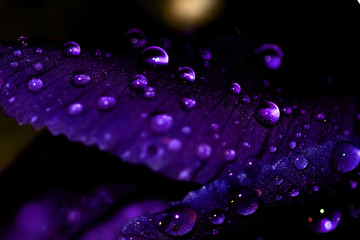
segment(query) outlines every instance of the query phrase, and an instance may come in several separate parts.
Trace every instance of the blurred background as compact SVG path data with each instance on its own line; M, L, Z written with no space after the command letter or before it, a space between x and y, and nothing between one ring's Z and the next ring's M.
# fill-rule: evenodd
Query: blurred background
M154 35L167 37L175 39L204 39L223 34L233 34L249 36L259 39L263 42L272 42L298 47L302 65L315 64L321 70L330 71L333 76L341 76L348 85L359 78L359 74L357 70L360 38L358 33L360 10L360 4L355 0L321 1L285 1L221 0L134 0L130 1L90 0L0 0L0 40L14 40L23 35L30 37L48 40L76 40L80 45L99 48L116 49L125 31L134 27L142 29L146 35ZM0 173L39 133L34 131L28 126L18 126L13 120L5 118L0 111Z

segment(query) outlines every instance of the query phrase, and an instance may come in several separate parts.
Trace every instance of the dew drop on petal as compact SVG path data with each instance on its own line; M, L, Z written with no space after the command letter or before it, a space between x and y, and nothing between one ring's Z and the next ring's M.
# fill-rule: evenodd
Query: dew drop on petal
M335 146L331 156L331 161L330 161L332 168L340 172L345 173L352 171L359 165L360 159L360 149L354 145L350 143L346 142L340 142Z
M192 99L188 98L182 98L181 101L181 103L184 109L188 110L193 109L196 105L196 101Z
M166 114L159 114L157 115L152 117L150 121L150 127L154 132L161 133L168 131L172 126L173 122L173 118L170 115Z
M283 182L283 178L277 175L275 176L274 176L272 180L273 184L278 186L282 184Z
M156 96L156 92L154 88L150 86L146 87L145 88L144 93L143 97L144 95L144 98L148 98L148 99L152 98Z
M21 56L21 50L14 50L12 53L12 54L14 57L18 57Z
M280 111L278 107L275 103L268 101L264 101L258 106L255 113L255 117L258 123L263 126L267 127L271 127L275 125L279 120L280 116Z
M73 42L67 42L66 44L65 42L63 49L63 53L65 57L76 57L80 56L81 51L80 47L77 43Z
M230 89L229 87L231 93L235 95L239 95L241 92L241 88L239 84L237 83L231 83Z
M293 154L292 154L290 158L292 163L298 170L302 170L306 168L308 164L308 161L304 154L300 153L295 153Z
M202 143L203 144L199 144L196 149L196 154L199 159L204 159L208 158L211 154L212 153L212 149L208 144Z
M41 71L43 68L43 64L39 62L35 63L32 65L32 68L36 71Z
M226 149L224 152L224 157L225 161L233 161L236 157L236 153L234 149Z
M209 215L209 221L213 224L218 225L223 223L225 219L225 215L223 211L222 210L214 209L216 210L212 210Z
M140 54L139 59L140 63L145 67L156 69L167 67L169 62L169 58L167 52L163 49L157 46L152 46L145 48Z
M19 46L25 48L26 46L27 48L29 44L29 40L28 37L24 36L20 36L17 40Z
M28 89L33 92L36 92L42 89L43 85L43 83L41 79L37 78L32 78L34 79L29 80L27 84Z
M282 50L278 45L272 44L263 44L263 45L256 49L254 53L258 54L262 62L268 69L272 70L276 70L280 68L284 54Z
M289 194L291 197L295 197L299 195L300 194L300 190L297 188L293 188L295 189L291 189L289 193Z
M97 108L102 111L105 111L111 109L115 106L116 102L115 98L110 96L103 96L99 98L97 104Z
M248 189L244 189L238 194L237 199L237 214L244 216L247 216L253 214L258 208L258 198L254 192L252 190Z
M162 217L162 218L158 225L159 228L167 234L173 236L182 236L190 232L194 227L197 219L197 215L196 211L189 207L177 207L177 209L175 209L164 214L166 215Z
M194 82L195 80L195 73L193 69L189 67L179 67L177 73L177 78L181 81L190 82Z
M78 87L87 85L91 80L90 76L86 74L82 73L78 74L75 74L72 78L71 80L73 84L73 85L78 86Z
M75 103L71 104L68 108L68 112L69 114L74 116L79 115L83 112L83 108L84 108L82 104L80 103Z
M148 86L148 82L146 77L145 76L140 74L137 74L131 77L131 81L130 86L134 89L144 89Z

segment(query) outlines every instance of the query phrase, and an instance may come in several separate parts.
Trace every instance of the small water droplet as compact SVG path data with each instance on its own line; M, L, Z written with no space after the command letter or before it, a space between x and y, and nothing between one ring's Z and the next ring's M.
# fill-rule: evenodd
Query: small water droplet
M284 107L281 109L284 114L287 115L291 115L292 113L292 108L290 107Z
M37 48L36 48L35 52L38 54L40 54L44 51L39 47Z
M152 98L156 96L156 92L154 88L150 86L149 86L145 88L144 95L143 95L144 97L149 99Z
M63 53L65 57L76 57L80 56L81 52L81 48L80 47L77 43L73 42L68 42L64 44Z
M18 57L21 56L21 50L14 50L12 53L12 54L14 57Z
M84 108L82 104L80 103L74 103L70 105L69 105L68 109L68 113L71 115L75 116L79 115L83 112L83 108Z
M297 188L293 188L295 189L291 189L289 193L289 194L291 197L295 197L299 195L300 194L300 190Z
M278 45L272 44L263 44L263 45L256 49L255 48L255 53L259 56L262 62L268 69L272 70L276 70L280 68L284 54L282 50Z
M84 86L88 84L91 80L90 76L86 74L82 73L78 73L73 76L71 80L73 84L74 85L78 87Z
M298 170L302 170L306 168L308 164L308 161L304 154L299 152L300 153L295 153L291 155L290 159L293 164Z
M212 55L210 51L211 50L206 49L201 50L199 51L199 55L203 60L210 61L212 59Z
M305 124L304 127L305 130L309 130L311 125L309 124Z
M278 186L282 184L283 182L283 178L277 175L275 176L274 176L272 180L273 184Z
M193 69L189 67L179 67L177 73L177 78L181 81L190 82L194 82L195 80L195 73Z
M199 159L204 159L208 158L211 154L212 152L212 148L207 144L206 144L203 143L198 145L196 150L196 154Z
M180 140L178 139L171 139L168 144L168 149L172 151L177 151L181 149L182 144Z
M224 157L225 161L233 161L236 157L236 153L234 149L226 149L224 152Z
M94 54L94 56L99 57L101 56L101 50L97 49L95 49Z
M289 148L294 149L296 146L297 145L295 141L290 141L289 144Z
M137 74L131 77L131 81L130 86L134 89L144 89L148 86L148 82L146 77L145 76L140 74Z
M325 114L323 113L317 113L315 117L315 119L319 121L323 121L325 118Z
M278 107L275 103L268 101L264 101L258 106L256 111L255 113L255 117L258 123L263 126L267 127L271 127L275 125L279 120L280 116L280 111Z
M277 148L275 146L271 146L270 148L270 152L274 153L275 151L276 153Z
M10 68L17 68L19 64L17 63L19 62L10 62L9 65Z
M214 209L216 210L212 210L209 215L209 221L212 223L216 225L222 224L223 223L225 219L225 215L223 211L222 210Z
M163 133L167 131L171 128L173 123L173 119L170 115L166 114L159 114L157 115L152 117L150 121L150 127L154 132Z
M181 130L183 134L187 134L186 135L191 133L192 129L191 131L191 127L187 126L184 126Z
M234 82L235 83L231 83L230 90L231 93L237 95L239 95L241 92L241 88L239 84Z
M141 64L145 67L156 69L167 67L169 62L169 58L167 52L163 49L159 47L155 46L151 46L146 48L140 53L140 58L139 60Z
M12 97L10 98L9 98L8 102L10 103L14 103L16 99L16 97Z
M99 98L97 104L97 108L102 111L105 111L111 109L115 106L116 102L115 98L110 96L103 96Z
M43 64L39 62L35 63L32 65L32 68L36 71L41 71L43 68Z
M124 36L125 40L128 45L129 46L134 49L140 49L145 47L146 45L146 40L144 32L142 30L135 28L134 28L127 30L124 34Z
M194 227L197 219L197 215L196 211L189 207L177 207L177 208L168 212L164 214L160 221L158 223L158 227L167 234L173 236L182 236L190 232Z
M181 103L184 109L188 110L193 109L196 105L196 101L192 99L188 98L182 98L181 101Z
M330 162L333 168L338 171L344 173L346 173L354 170L359 165L360 159L360 149L352 144L347 142L340 142L335 146L331 156Z
M242 95L240 98L240 100L242 103L249 104L251 101L250 97L247 95Z
M36 92L42 89L43 85L43 83L41 79L37 78L32 78L34 79L29 80L27 84L28 89L33 92Z

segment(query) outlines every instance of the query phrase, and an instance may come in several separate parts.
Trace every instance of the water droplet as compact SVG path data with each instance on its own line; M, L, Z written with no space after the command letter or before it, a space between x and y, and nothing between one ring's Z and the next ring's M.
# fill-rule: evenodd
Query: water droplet
M272 70L276 70L280 68L284 54L282 50L278 45L272 44L264 44L255 50L255 53L258 54L262 62L268 69Z
M317 113L315 117L316 120L323 121L325 118L325 114L323 113Z
M148 86L148 82L146 77L145 76L140 74L135 74L137 75L132 76L130 86L135 89L144 89Z
M135 235L126 235L124 236L119 236L121 237L117 240L144 240L140 237Z
M35 52L38 54L40 54L44 51L39 47L37 48L36 48Z
M172 151L177 151L181 149L182 144L180 140L178 139L171 139L168 144L168 149Z
M302 170L306 168L308 164L308 161L304 154L303 154L299 152L300 153L295 153L291 155L290 159L293 164L298 170Z
M179 67L177 73L177 77L180 81L193 82L195 81L195 73L193 69L189 67Z
M280 111L278 107L275 103L268 101L264 101L258 106L256 111L255 113L255 117L258 123L263 126L267 127L271 127L275 125L278 121L280 117Z
M277 175L275 176L274 176L272 180L273 184L278 186L282 184L283 182L283 178Z
M79 115L83 112L83 108L84 108L82 104L80 103L75 103L71 104L68 108L68 112L69 114L74 116Z
M239 95L241 92L241 88L239 84L237 83L231 83L230 90L231 93L237 95Z
M12 54L14 57L18 57L21 56L21 50L14 50L12 53Z
M309 124L305 124L304 127L305 130L309 130L311 125Z
M24 47L22 48L28 47L29 43L29 41L28 37L24 36L20 36L17 40L18 43L20 47Z
M236 153L234 149L226 149L224 152L224 157L225 161L233 161L236 157Z
M32 78L34 79L29 80L27 84L28 89L33 92L36 92L42 89L43 85L43 83L41 79L37 78Z
M300 194L300 190L297 188L293 188L295 189L291 189L289 193L289 194L291 197L295 197L299 195Z
M65 57L76 57L80 56L81 51L80 47L77 43L73 42L68 42L64 44L63 52Z
M16 99L16 97L12 97L10 98L9 98L8 102L10 103L14 103Z
M209 157L210 156L212 152L212 148L207 144L203 144L205 143L197 145L196 154L199 159L205 159Z
M275 151L276 153L277 148L275 146L271 146L270 148L270 152L274 153Z
M95 49L94 54L94 56L99 57L101 56L101 50L97 49Z
M239 193L236 200L237 200L237 206L238 204L237 210L237 214L244 216L247 216L253 214L258 208L258 199L256 195L252 190L245 188L239 192Z
M210 51L211 50L206 49L201 50L199 51L199 55L203 60L210 61L212 59L212 55Z
M349 172L353 170L359 165L360 159L360 149L352 144L347 142L340 142L335 146L331 156L330 162L333 168L338 171L344 173L345 173Z
M249 104L251 100L249 96L247 95L242 95L240 98L240 100L242 103Z
M159 114L151 118L150 123L150 127L154 132L163 133L167 131L171 128L173 123L173 119L170 115L166 114Z
M298 138L300 138L302 136L301 132L298 132L294 135Z
M140 49L146 46L146 40L144 32L142 30L135 28L133 28L128 30L124 33L124 37L127 43L131 48L136 49Z
M183 134L190 134L192 130L191 127L187 126L184 126L181 130Z
M43 64L39 62L35 63L32 65L32 68L36 71L41 71L43 68Z
M71 80L73 84L74 85L79 87L87 85L91 80L90 76L86 74L82 73L78 73L73 76Z
M221 210L216 210L218 209L214 210L213 210L210 212L209 219L210 222L216 225L222 224L223 223L225 219L225 215L223 211Z
M166 213L162 215L164 215L158 223L158 227L167 234L171 235L172 236L182 236L190 232L194 227L196 222L197 216L197 215L196 211L189 207L177 207L177 208Z
M111 109L115 106L116 102L115 98L110 96L103 96L99 98L97 104L97 108L102 111L105 111Z
M9 65L10 68L17 68L19 64L17 63L19 62L10 62Z
M294 149L296 146L297 145L295 141L290 141L289 144L289 148Z
M291 115L292 113L292 108L290 107L284 107L281 109L284 114L287 115Z
M154 88L150 86L149 86L145 88L145 91L143 96L146 98L152 98L156 96L156 92Z
M188 110L193 109L196 105L196 101L192 99L188 98L182 98L181 101L181 103L184 109Z
M313 211L313 213L307 218L308 224L309 229L310 229L315 232L320 233L327 233L333 231L338 225L341 219L341 211L337 209L329 210L331 209L321 208L323 209Z
M140 53L140 63L145 67L156 69L163 68L167 66L169 62L169 58L167 52L163 49L159 47L155 46L151 46L146 48Z

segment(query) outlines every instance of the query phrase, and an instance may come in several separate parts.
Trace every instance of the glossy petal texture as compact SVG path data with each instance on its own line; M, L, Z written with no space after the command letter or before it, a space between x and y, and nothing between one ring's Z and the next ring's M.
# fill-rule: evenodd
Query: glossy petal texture
M325 96L327 85L322 87L314 86L309 91L307 86L296 85L297 93L284 83L298 68L288 63L289 72L269 73L254 57L253 52L260 44L253 40L240 37L233 37L225 39L216 39L209 43L212 57L210 67L199 60L195 53L201 49L179 47L177 51L169 53L169 66L161 69L144 69L138 65L138 56L134 54L113 53L111 58L100 59L93 55L93 51L82 48L81 55L75 58L63 57L61 48L41 46L42 54L36 53L37 45L21 49L21 56L12 55L13 50L3 46L0 51L0 76L2 83L0 102L5 113L15 118L21 124L31 123L35 128L46 126L54 135L63 134L73 141L80 141L86 145L97 145L100 149L118 156L127 162L146 165L152 169L174 179L192 181L207 185L197 191L189 193L184 200L173 204L172 208L163 212L164 219L171 219L165 226L152 220L157 214L133 219L121 229L121 238L129 236L138 236L142 239L171 239L175 236L185 236L189 239L207 239L214 235L218 237L244 230L255 216L266 215L267 207L296 202L308 196L309 190L316 187L330 190L342 173L355 170L359 161L357 154L359 146L356 112L358 101L356 96ZM144 74L149 85L155 89L157 95L150 99L142 97L144 92L131 88L131 78L136 74ZM225 232L215 229L208 217L215 209L225 212L230 221L224 223ZM197 76L195 82L180 82L176 77L177 66L191 66ZM275 110L275 119L265 126L255 112L266 107L270 102ZM113 96L116 104L109 110L100 112L97 107L98 99L103 96ZM71 80L75 73L87 74L92 80L82 87L74 86ZM35 92L27 89L27 82L35 77L42 80L42 88ZM196 100L196 107L186 111L180 102L184 97ZM174 209L186 209L185 220L175 221L177 217L169 210ZM241 87L241 96L229 92L229 86L236 81ZM344 149L351 155L341 158L341 143L352 144ZM228 149L234 149L234 157L226 158ZM40 70L33 68L33 64L40 62L44 67ZM300 162L291 158L292 153L297 153L298 159L307 159ZM318 75L308 76L307 83L315 81ZM279 109L293 109L279 116ZM266 115L273 111L261 111ZM357 157L353 162L351 154Z

